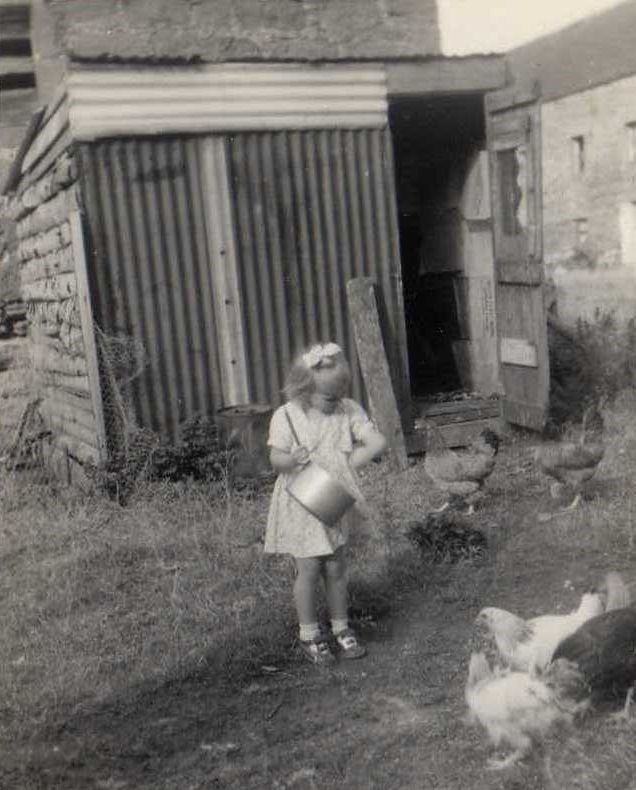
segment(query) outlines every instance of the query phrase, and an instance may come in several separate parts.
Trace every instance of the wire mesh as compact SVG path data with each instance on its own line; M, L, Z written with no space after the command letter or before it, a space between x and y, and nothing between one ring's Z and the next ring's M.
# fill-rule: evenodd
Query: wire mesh
M25 337L0 340L0 481L15 480L36 484L49 483L50 473L45 460L51 441L51 433L47 428L38 408L40 400L32 364L29 339Z

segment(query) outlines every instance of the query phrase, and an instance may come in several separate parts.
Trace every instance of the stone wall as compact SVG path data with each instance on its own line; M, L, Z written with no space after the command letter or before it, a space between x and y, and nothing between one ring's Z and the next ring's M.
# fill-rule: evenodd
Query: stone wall
M636 75L544 104L542 110L542 126L544 241L544 257L548 264L578 260L581 265L587 260L606 267L622 262L620 221L621 203L636 202L636 151L634 161L629 161L627 124L636 123ZM579 171L573 137L582 137L584 141L584 170ZM587 240L577 240L576 220L587 219Z
M76 251L71 224L71 214L78 211L77 170L73 155L68 151L61 155L50 169L9 200L8 211L15 224L17 241L16 254L19 264L23 297L26 303L33 368L39 401L38 408L53 436L52 449L54 454L80 463L95 462L99 459L98 432L90 385L76 269ZM59 463L51 456L50 463Z

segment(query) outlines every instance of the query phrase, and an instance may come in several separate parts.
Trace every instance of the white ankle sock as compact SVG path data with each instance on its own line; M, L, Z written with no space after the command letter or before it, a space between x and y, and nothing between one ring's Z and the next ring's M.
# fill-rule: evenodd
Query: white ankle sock
M320 634L319 626L317 622L305 624L301 623L299 625L299 637L301 641L312 641L318 638Z
M349 625L348 623L348 619L344 618L345 619L332 619L331 622L332 633L335 635L339 634L348 629Z

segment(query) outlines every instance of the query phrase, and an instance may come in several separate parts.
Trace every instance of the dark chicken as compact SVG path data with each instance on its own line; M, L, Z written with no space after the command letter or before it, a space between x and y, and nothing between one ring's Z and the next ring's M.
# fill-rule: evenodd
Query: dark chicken
M565 492L572 498L565 510L572 510L577 507L586 484L594 475L604 455L605 449L603 441L603 420L598 406L593 406L588 408L584 414L580 438L576 441L563 441L541 445L535 449L535 460L543 472L554 479L550 489L552 497L556 499Z
M583 675L591 690L593 701L626 696L622 716L628 716L636 682L636 608L632 605L623 605L618 608L611 608L616 605L612 600L612 575L615 583L622 583L618 574L610 574L608 578L609 595L608 600L608 611L590 619L558 645L553 655L553 661L563 658L573 662Z

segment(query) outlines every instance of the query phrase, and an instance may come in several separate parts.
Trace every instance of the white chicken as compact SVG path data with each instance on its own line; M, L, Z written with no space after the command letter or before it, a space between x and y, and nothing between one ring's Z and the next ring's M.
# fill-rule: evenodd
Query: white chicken
M496 748L502 745L511 746L514 751L505 758L492 758L487 762L492 769L503 769L511 766L529 754L534 744L545 738L552 729L559 725L570 725L577 715L583 713L589 705L581 675L571 663L563 660L554 662L543 676L491 667L483 653L472 653L470 661L468 677L465 689L465 699L469 709L469 719L482 725L486 730L491 741Z
M578 608L569 614L557 615L544 615L525 620L508 611L493 607L487 607L481 610L476 621L478 625L485 626L495 641L498 651L502 658L512 669L526 671L542 670L547 667L557 646L564 639L573 633L586 621L604 612L603 598L597 591L584 593Z

